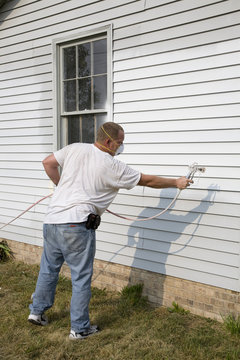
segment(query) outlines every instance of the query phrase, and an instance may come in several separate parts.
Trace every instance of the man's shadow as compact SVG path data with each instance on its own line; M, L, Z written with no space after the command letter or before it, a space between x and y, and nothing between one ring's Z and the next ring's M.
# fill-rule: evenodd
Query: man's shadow
M141 275L141 270L139 279L139 271L134 270L135 268L142 269L164 275L171 275L175 277L173 267L175 263L174 256L181 256L186 248L191 245L192 240L198 229L204 214L213 203L216 192L220 188L216 185L211 185L207 190L207 195L201 200L197 206L186 213L181 214L180 210L177 215L174 207L158 218L143 222L135 221L130 225L128 233L128 240L127 247L135 247L134 259L131 265L132 268L129 280L129 285L141 282L147 287L147 278ZM146 218L164 209L172 201L165 195L169 194L169 189L165 189L161 191L159 204L156 209L146 208L139 214L139 218ZM161 287L158 283L157 291L158 305L162 305L163 289L163 282ZM173 198L175 197L177 190L174 189L171 193Z

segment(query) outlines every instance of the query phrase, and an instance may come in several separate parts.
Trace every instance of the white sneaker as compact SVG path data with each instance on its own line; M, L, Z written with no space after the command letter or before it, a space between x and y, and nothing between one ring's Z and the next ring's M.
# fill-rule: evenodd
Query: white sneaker
M93 325L88 329L87 329L82 332L76 332L73 330L70 331L69 339L72 340L81 340L87 338L87 337L95 334L99 332L99 329L97 325Z
M38 315L30 314L28 318L28 321L32 323L32 324L44 326L48 324L48 319L46 315L42 314L43 315Z

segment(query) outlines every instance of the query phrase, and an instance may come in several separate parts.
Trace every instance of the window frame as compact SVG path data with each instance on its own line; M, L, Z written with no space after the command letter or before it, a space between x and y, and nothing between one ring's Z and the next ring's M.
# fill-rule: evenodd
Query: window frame
M106 114L107 121L112 121L113 117L113 106L112 83L112 24L92 29L53 40L52 45L53 49L53 97L54 101L53 108L53 117L54 121L53 126L54 135L53 144L54 151L67 144L66 143L67 130L63 131L65 120L67 116L78 115L100 114L102 113ZM61 84L62 61L61 56L63 52L62 49L67 46L79 44L101 39L102 38L107 38L107 105L105 109L80 110L72 112L64 112L62 107L63 103L62 85Z

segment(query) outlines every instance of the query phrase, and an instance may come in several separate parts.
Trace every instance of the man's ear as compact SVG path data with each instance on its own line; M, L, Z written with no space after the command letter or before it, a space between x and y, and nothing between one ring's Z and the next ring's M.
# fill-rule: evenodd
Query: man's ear
M107 145L109 145L111 141L108 137L107 139L104 140L104 143Z

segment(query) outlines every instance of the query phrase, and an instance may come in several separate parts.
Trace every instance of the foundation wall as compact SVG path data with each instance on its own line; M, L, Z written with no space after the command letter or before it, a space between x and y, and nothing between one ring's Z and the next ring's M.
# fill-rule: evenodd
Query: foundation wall
M174 277L168 276L122 265L103 261L95 259L94 266L94 272L92 280L92 286L100 288L105 288L112 291L120 291L123 287L140 283L144 283L143 295L148 297L149 302L155 306L171 306L173 301L184 308L194 314L222 321L222 315L230 314L238 315L240 312L240 293L233 291L186 280ZM8 244L14 253L15 259L30 264L40 264L42 249L41 247L19 242L8 240ZM61 272L65 277L70 277L70 271L67 265L64 263Z

